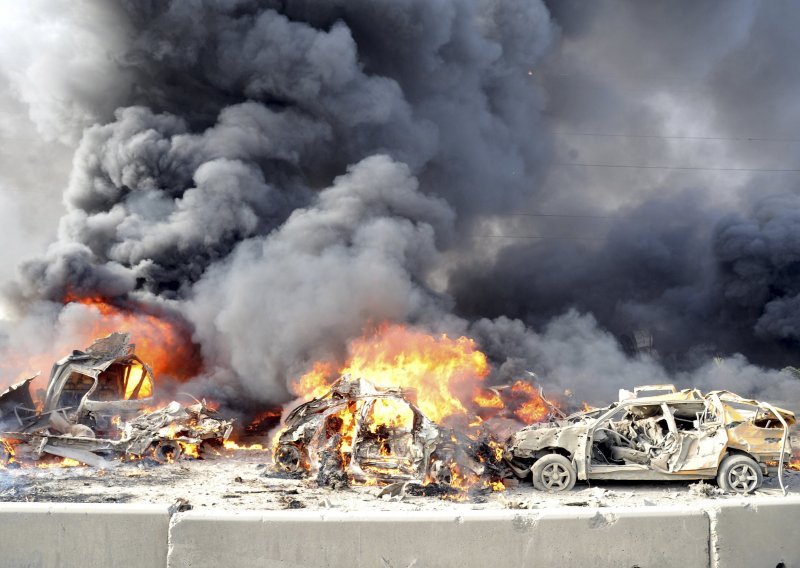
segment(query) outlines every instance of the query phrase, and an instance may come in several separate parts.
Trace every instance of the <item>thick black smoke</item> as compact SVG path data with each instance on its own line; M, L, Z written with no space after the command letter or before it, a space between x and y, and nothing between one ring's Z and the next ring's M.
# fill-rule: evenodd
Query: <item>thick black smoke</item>
M556 153L546 181L528 211L546 215L506 219L504 228L488 232L517 235L545 235L546 239L512 240L498 252L464 262L449 279L459 312L467 317L508 315L539 327L571 307L591 314L624 344L638 331L652 335L656 358L673 371L687 371L714 357L740 353L757 363L775 368L798 364L797 276L800 256L796 211L800 205L796 116L800 109L793 100L800 89L800 71L788 55L797 49L798 39L789 22L799 14L794 3L722 2L683 3L610 1L591 3L549 2L554 20L562 25L562 41L541 73L556 128Z
M793 308L800 300L793 276L795 188L790 173L704 172L599 167L591 164L737 164L742 168L787 168L799 145L778 157L765 146L732 140L739 135L788 138L778 111L752 100L785 101L800 80L785 56L796 41L780 3L553 2L518 0L79 1L66 13L49 0L6 9L30 35L52 38L38 45L7 24L7 47L0 47L0 70L43 139L58 141L73 157L57 239L39 256L23 263L5 295L23 328L52 327L58 344L84 314L79 306L60 307L67 296L98 295L153 304L185 319L202 351L204 372L194 383L200 393L278 402L288 399L287 382L315 360L341 358L349 340L380 321L402 321L434 331L474 335L496 363L496 381L505 381L533 367L545 384L595 401L631 384L675 380L792 398L792 377L752 366L747 359L775 368L790 364L800 333ZM626 354L621 346L636 330L655 339L652 353ZM45 12L64 24L61 36L40 23ZM8 328L3 343L15 350L28 343ZM728 140L680 140L687 133ZM750 80L740 74L751 66L759 70ZM596 137L604 132L634 137Z

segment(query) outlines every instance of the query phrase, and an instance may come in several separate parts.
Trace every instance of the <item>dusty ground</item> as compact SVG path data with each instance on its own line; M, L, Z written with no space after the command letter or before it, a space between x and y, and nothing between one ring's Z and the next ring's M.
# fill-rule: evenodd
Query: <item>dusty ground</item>
M680 483L631 483L625 482L579 483L574 490L560 495L537 492L527 481L501 492L475 494L460 503L433 497L378 498L379 487L358 487L337 491L319 487L311 480L286 479L274 475L265 463L269 458L265 452L231 451L221 460L184 460L174 464L160 465L150 462L129 462L104 471L82 466L49 468L25 467L0 469L0 501L110 503L146 503L173 504L181 498L194 508L273 510L300 508L350 510L408 510L541 508L556 506L649 506L661 504L678 504L706 499L730 499L729 495L718 495L715 485ZM800 495L800 472L789 471L784 478L790 494ZM782 495L775 479L766 479L764 486L756 495Z

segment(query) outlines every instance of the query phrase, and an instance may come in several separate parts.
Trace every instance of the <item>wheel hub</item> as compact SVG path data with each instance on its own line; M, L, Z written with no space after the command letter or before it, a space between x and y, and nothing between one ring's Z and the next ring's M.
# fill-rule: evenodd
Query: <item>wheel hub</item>
M743 464L732 468L729 474L729 483L732 488L738 492L749 492L753 490L757 482L757 474L750 466Z
M549 489L564 489L567 485L569 478L569 473L561 464L550 464L543 469L541 475L543 484Z

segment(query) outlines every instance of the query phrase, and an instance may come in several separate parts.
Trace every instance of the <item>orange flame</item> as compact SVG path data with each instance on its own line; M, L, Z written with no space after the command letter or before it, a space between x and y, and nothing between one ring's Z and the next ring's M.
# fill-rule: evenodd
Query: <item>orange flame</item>
M230 440L225 440L223 443L223 447L227 450L260 451L258 452L266 450L263 445L258 443L248 444L240 444L234 441Z
M524 423L529 424L543 421L550 412L550 408L546 405L538 391L531 383L520 380L513 384L510 390L513 397L521 402L514 412L515 416Z
M77 331L83 335L75 338L75 343L83 347L89 345L96 339L117 331L129 333L136 348L136 354L151 367L156 377L166 375L182 380L190 378L197 372L199 359L194 351L188 332L171 321L146 312L133 304L117 305L101 297L76 297L68 295L64 304L76 303L85 306L96 313L97 317L86 327Z
M332 372L334 367L327 363L316 363L311 370L292 386L297 395L309 398L322 396L329 388L332 381L338 375L348 374L354 377L364 377L377 387L402 387L416 391L417 405L432 420L439 421L456 414L465 414L470 400L480 393L479 388L489 372L486 356L477 349L473 340L465 337L453 339L444 334L438 337L400 325L384 325L379 327L372 335L351 342L349 359L336 375Z
M797 451L793 454L791 459L786 466L789 469L795 471L800 471L800 452Z
M544 420L551 411L535 386L525 380L519 380L501 393L485 387L485 380L490 371L487 358L477 347L473 339L465 337L451 338L445 334L437 337L420 330L397 324L382 324L373 333L350 342L348 361L338 370L330 362L316 362L309 371L290 386L296 395L307 399L325 396L333 381L342 375L363 378L379 387L402 387L412 392L418 406L427 417L440 423L454 416L466 417L470 426L477 427L483 423L483 419L506 410L515 418L527 424Z

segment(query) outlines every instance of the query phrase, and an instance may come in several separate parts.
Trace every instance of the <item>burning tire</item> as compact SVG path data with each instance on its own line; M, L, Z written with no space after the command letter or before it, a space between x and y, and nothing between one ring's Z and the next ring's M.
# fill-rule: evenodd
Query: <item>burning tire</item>
M0 465L4 466L9 464L12 458L12 454L10 450L4 442L0 441Z
M306 462L303 451L295 445L291 444L284 444L277 449L274 457L275 465L281 470L290 473L294 473L306 470Z
M437 460L432 463L430 470L432 479L438 484L450 486L453 481L453 471L451 465L441 460Z
M576 480L576 471L569 459L559 454L550 454L541 458L535 462L531 470L532 474L532 483L537 490L549 492L557 492L569 490L574 487Z
M724 492L744 494L752 492L761 486L763 479L762 473L758 464L751 458L747 456L739 454L731 454L723 459L718 471L717 480L719 486Z
M182 452L179 443L173 440L163 440L156 445L153 451L153 458L161 464L172 463L180 459Z

